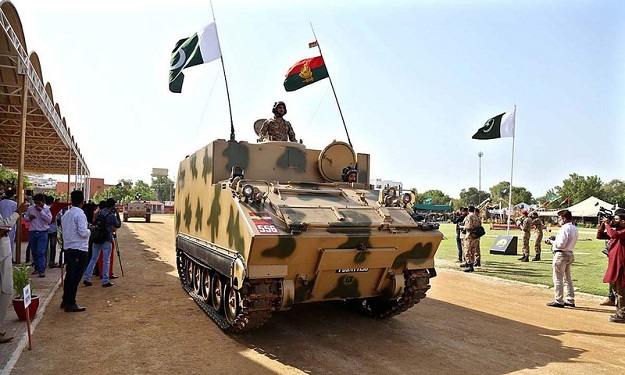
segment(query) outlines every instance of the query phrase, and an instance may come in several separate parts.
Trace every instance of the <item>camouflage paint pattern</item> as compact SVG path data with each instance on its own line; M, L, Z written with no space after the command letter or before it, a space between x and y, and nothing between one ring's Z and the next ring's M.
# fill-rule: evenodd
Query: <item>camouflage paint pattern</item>
M176 233L186 235L240 253L245 263L247 278L280 278L294 283L294 294L285 298L293 303L392 295L395 274L403 277L404 269L433 268L434 257L443 235L437 230L426 231L418 228L405 209L398 207L380 207L377 194L369 184L369 154L356 154L358 165L358 182L352 185L339 181L326 181L318 168L321 151L307 149L302 145L289 142L269 142L256 144L216 140L180 162L175 199L175 217ZM250 184L266 197L260 202L247 201L242 194L242 186ZM237 184L228 180L233 166L244 168L244 177ZM348 161L333 160L329 167L342 170Z

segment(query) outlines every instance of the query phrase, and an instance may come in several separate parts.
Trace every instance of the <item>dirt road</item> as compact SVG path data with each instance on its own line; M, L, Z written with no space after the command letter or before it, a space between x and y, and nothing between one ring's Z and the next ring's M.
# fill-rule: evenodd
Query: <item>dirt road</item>
M389 320L375 321L335 304L299 305L289 311L275 314L267 325L251 333L234 336L224 334L188 297L180 286L175 267L173 225L172 216L153 216L153 223L126 222L118 233L125 274L113 288L79 287L78 301L87 307L86 313L66 313L58 307L61 301L61 289L57 292L33 335L33 351L24 350L11 374L188 374L453 374L563 373L572 374L612 374L625 372L625 325L607 323L613 309L599 306L597 297L579 296L576 309L557 309L544 306L554 297L549 288L524 285L480 276L441 269L426 299L407 312Z

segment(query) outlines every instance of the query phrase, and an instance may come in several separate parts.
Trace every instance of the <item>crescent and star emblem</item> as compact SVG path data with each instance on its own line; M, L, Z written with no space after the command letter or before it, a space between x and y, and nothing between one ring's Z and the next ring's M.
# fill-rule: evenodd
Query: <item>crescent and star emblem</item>
M482 130L482 131L486 133L490 132L492 128L494 125L494 119L490 118L485 124Z
M177 62L175 64L170 70L176 70L183 66L186 60L186 55L183 49L181 47L176 53L177 56L179 56L179 58Z

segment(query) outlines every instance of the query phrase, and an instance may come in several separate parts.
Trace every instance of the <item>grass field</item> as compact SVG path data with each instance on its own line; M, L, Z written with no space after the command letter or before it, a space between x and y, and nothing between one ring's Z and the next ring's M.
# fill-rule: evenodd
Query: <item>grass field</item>
M510 229L510 235L519 236L519 241L517 250L518 255L510 255L490 254L490 249L498 235L506 235L506 230L489 230L489 226L485 223L486 234L480 241L482 268L476 268L476 273L507 279L542 285L553 286L552 275L552 261L553 257L550 246L543 243L542 248L541 261L524 263L517 260L522 255L522 231L517 229ZM574 286L577 291L598 295L607 296L608 285L603 283L603 277L607 267L607 258L601 251L605 245L604 241L595 239L596 230L591 228L579 228L579 240L575 249L575 261L572 266L572 275ZM445 237L441 243L435 257L437 267L459 269L457 261L457 250L455 238L455 224L443 223L440 228ZM544 231L543 240L557 233L558 227L553 227L552 232ZM534 257L534 233L530 241L530 256Z

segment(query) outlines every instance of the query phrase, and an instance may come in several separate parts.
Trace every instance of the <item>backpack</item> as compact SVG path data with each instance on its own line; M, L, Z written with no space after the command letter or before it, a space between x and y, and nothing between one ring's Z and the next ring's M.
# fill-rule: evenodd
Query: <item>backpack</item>
M481 237L485 235L485 228L481 225L479 225L471 230L471 236L476 239Z
M107 228L106 218L110 213L109 211L104 215L97 215L96 220L94 224L94 229L91 235L93 243L100 244L104 243L107 239Z

